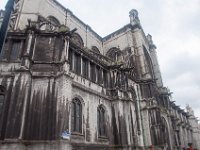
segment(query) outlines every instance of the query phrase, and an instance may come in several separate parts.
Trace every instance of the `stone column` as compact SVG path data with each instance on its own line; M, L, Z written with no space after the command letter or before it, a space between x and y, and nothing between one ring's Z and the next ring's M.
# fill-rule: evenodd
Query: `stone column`
M69 47L69 38L70 37L66 36L64 38L64 49L62 59L62 61L68 61Z
M28 101L30 100L31 88L31 83L32 81L31 76L29 71L31 63L31 58L30 54L32 46L31 48L32 43L33 45L34 36L34 32L31 30L29 30L28 33L28 35L26 43L26 47L22 60L21 67L19 71L20 75L24 78L24 82L27 84L24 84L25 88L24 95L24 100L23 104L22 115L20 131L19 139L23 139L23 135L24 131L25 121L27 109Z
M29 72L25 73L24 71L23 75L26 80L25 88L24 95L25 93L24 98L23 109L22 114L21 125L19 139L23 139L23 136L25 123L26 119L25 121L27 110L28 101L30 101L31 87L31 83L32 83L30 74Z
M30 67L30 61L31 57L30 54L31 50L31 46L33 43L34 36L34 32L31 30L29 30L28 33L28 35L26 43L26 48L23 56L22 61L21 67L25 69L29 69Z
M81 52L80 60L81 58L81 66L80 67L81 71L81 75L83 75L82 66L83 59L82 61L83 58L82 57L83 54Z
M64 48L63 52L62 61L64 62L63 67L63 71L69 73L70 68L69 65L69 60L68 62L69 58L68 59L69 55L69 38L70 37L66 36L64 38ZM72 59L73 61L73 58Z
M137 120L137 124L138 128L137 127L138 131L137 129L138 146L145 146L145 142L144 138L143 134L144 136L144 128L143 119L142 115L146 113L145 112L141 113L141 108L142 110L141 106L142 108L141 103L142 99L140 90L139 85L136 85L137 89L136 87L137 91L136 89L136 103L135 105L137 113L136 111L136 113L137 117L136 115Z
M91 73L90 69L91 71L90 62L89 60L88 62L88 77L91 81L91 76L90 71Z

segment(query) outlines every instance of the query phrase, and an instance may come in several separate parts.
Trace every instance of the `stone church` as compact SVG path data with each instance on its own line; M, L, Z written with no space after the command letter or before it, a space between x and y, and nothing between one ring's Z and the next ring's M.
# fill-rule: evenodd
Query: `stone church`
M63 6L56 0L16 0L14 9L10 20L8 32L0 58L0 150L91 150L149 150L151 146L156 150L177 150L192 144L193 148L200 149L200 130L197 120L191 107L187 106L186 110L181 109L171 98L171 91L163 85L156 52L156 47L152 40L152 36L145 34L139 19L137 11L133 9L129 12L130 22L118 30L104 37L99 36L93 29L78 18L68 9Z

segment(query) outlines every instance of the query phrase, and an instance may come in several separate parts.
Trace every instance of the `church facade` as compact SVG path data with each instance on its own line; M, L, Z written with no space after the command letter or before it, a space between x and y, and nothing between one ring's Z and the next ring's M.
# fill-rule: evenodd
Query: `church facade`
M200 130L197 119L195 118L193 110L187 105L186 111L181 108L171 100L171 91L163 85L156 52L156 47L153 42L151 34L145 35L138 16L138 12L134 9L129 12L130 23L105 37L100 36L71 12L55 0L17 0L9 25L9 30L0 59L0 149L13 149L17 150L26 149L34 150L55 149L62 150L67 149L120 149L148 149L152 146L156 149L177 150L192 144L194 148L200 149Z

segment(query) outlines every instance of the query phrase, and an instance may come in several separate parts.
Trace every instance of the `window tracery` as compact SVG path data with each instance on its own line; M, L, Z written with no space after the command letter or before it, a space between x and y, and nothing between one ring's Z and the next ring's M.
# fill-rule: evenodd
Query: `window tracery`
M113 60L113 61L117 61L116 62L120 60L122 52L121 52L119 48L115 47L114 47L110 49L109 49L107 53L106 52L106 56Z

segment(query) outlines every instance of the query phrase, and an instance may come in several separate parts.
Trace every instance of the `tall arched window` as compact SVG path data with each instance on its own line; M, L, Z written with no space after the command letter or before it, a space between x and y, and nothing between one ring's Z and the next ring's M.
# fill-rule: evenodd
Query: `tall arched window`
M143 46L144 56L144 65L146 73L150 73L150 74L153 78L153 66L152 68L153 64L152 66L152 61L150 56L146 48Z
M166 146L166 150L169 150L170 148L170 142L169 137L168 126L166 121L164 117L162 117L159 110L155 109L152 109L150 110L149 111L150 130L150 133L151 137L152 145L164 145Z
M102 105L100 105L97 110L97 116L98 130L98 136L102 137L103 135L105 138L106 134L106 123L105 114L105 110Z
M5 88L4 87L0 85L0 117L3 111L3 107L5 99Z
M81 102L78 98L74 98L76 99L73 99L72 103L72 107L71 112L72 110L71 115L71 126L72 132L75 132L82 133L82 106Z

